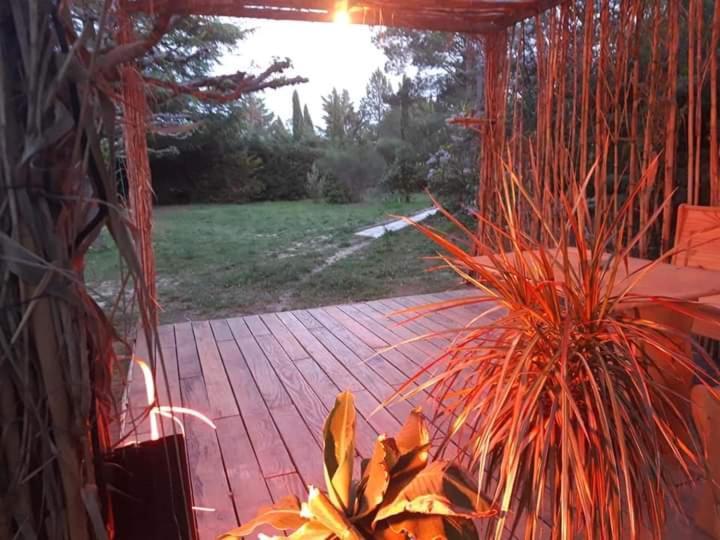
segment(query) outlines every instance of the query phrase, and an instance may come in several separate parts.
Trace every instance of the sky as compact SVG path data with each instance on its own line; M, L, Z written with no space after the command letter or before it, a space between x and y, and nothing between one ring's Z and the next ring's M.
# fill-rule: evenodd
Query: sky
M315 125L322 124L322 97L330 93L335 86L339 91L347 88L356 107L365 93L366 85L373 71L385 65L385 55L371 43L372 29L365 26L355 25L287 21L243 20L241 26L256 29L249 37L242 41L237 49L225 55L218 73L230 73L240 70L261 71L271 63L273 57L290 58L293 63L293 69L287 73L291 76L303 76L309 79L308 83L292 87L266 91L261 94L270 110L286 121L292 117L292 91L297 88L302 105L307 104Z

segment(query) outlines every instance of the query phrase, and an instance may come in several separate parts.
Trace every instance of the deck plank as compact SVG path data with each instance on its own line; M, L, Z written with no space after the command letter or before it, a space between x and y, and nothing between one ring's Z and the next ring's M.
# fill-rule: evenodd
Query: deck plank
M376 333L370 330L349 316L336 306L330 306L324 310L349 330L359 337L369 346L375 349L384 348L392 344L392 341L388 341Z
M235 502L239 520L242 524L253 518L260 507L270 504L272 500L258 461L241 417L235 416L221 419L216 422L218 438L230 487L230 493Z
M250 330L254 336L269 335L270 331L258 315L253 315L244 318L244 320Z
M210 416L214 419L230 416L235 416L239 413L228 378L226 373L210 326L207 321L191 323L194 334L210 405Z
M388 381L395 384L402 384L411 376L425 363L428 358L427 354L423 351L417 350L411 352L406 348L397 345L403 342L400 337L388 331L384 337L391 345L397 346L396 348L388 350L382 353L382 356L390 362L394 369L389 369L384 373ZM366 316L356 307L351 305L339 306L348 316L352 317L360 323L369 328L375 328L379 325ZM392 376L392 380L387 378Z
M399 324L415 333L416 336L424 336L423 339L442 349L446 347L450 340L445 336L437 333L440 330L444 330L444 327L428 326L424 317L420 317L412 320L408 320L413 316L408 313L400 314L399 312L406 308L400 304L395 303L390 299L384 299L370 302L368 304L377 309L388 317L392 321Z
M348 347L352 349L364 362L391 384L400 384L406 380L405 375L396 368L394 364L388 360L388 357L402 356L395 350L391 350L381 353L379 353L341 322L332 317L329 313L324 310L310 310L310 313Z
M294 361L309 358L309 354L282 322L276 314L267 314L260 317L270 330L272 334L282 346L289 357Z
M305 380L313 389L323 404L327 412L325 414L331 410L335 403L336 397L340 390L320 367L320 366L311 359L306 359L295 363ZM356 446L358 453L363 457L370 458L378 432L370 425L365 417L360 416L357 418L356 431L357 435Z
M333 380L341 390L358 390L364 387L357 381L347 369L321 342L316 336L312 333L291 313L282 313L278 315L283 322L314 359ZM318 330L323 330L328 331L323 328L315 328Z
M216 342L231 340L233 339L233 337L229 327L227 321L223 319L218 320L211 320L210 325Z
M282 498L289 495L295 495L301 501L306 501L308 493L307 487L303 483L299 475L293 472L292 474L284 475L271 478L267 480L267 483L274 501L276 502Z
M324 328L311 331L331 353L347 367L360 385L381 400L385 400L389 398L395 393L395 389L384 380L373 372L359 357L328 330ZM396 418L404 420L413 408L411 404L405 401L398 401L388 406L388 408Z
M406 326L390 318L387 313L380 311L368 303L363 304L354 304L355 309L369 320L385 328L390 332L397 337L400 342L415 339L418 335L422 335L422 332L413 332ZM433 357L442 353L443 349L435 344L428 340L421 340L404 344L399 348L407 352L407 356L414 357L414 353L421 357Z
M260 346L273 367L279 379L295 405L302 414L304 419L318 443L322 444L322 432L327 411L322 402L304 378L298 368L290 359L274 336L259 336L257 339Z
M271 410L290 406L292 402L287 392L279 381L263 351L253 337L239 330L246 324L246 320L236 320L231 327L237 343L267 406Z
M295 467L285 447L269 410L264 402L248 368L237 344L233 341L226 341L218 344L222 358L236 396L241 415L245 421L250 439L265 477L291 473L295 471Z
M200 540L213 539L237 523L218 442L215 432L203 423L190 421L186 425L186 442L188 459L192 478L193 493L195 506L213 509L213 511L197 511L196 515L199 529ZM185 378L180 382L183 405L202 412L210 409L206 388L202 377Z
M324 480L321 447L308 428L299 412L293 407L287 407L273 411L273 417L286 443L293 460L302 479L306 485L324 486Z
M194 334L190 322L175 324L175 332L179 371L180 379L185 378L201 376L202 372Z

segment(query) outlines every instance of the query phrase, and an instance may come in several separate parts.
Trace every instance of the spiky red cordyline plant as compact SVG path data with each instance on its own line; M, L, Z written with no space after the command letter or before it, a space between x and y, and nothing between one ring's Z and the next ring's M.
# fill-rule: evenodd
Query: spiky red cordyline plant
M665 257L627 275L627 258L653 220L633 238L622 237L633 202L645 181L651 181L657 169L657 160L646 170L646 176L615 215L590 211L585 193L592 171L583 183L568 180L569 192L555 199L565 227L559 231L550 230L532 199L509 169L498 197L499 219L492 224L482 216L488 236L482 239L446 214L467 236L470 244L464 249L428 226L416 226L444 250L444 261L479 293L421 308L425 313L458 306L480 306L478 317L455 335L446 353L430 363L398 392L406 396L430 388L438 404L436 423L450 425L447 437L461 443L479 475L479 484L493 496L501 511L494 533L498 539L505 528L524 527L526 538L545 536L549 524L553 537L568 539L579 533L586 538L635 538L643 531L659 538L663 527L666 500L677 501L670 470L677 469L686 474L701 464L702 454L690 424L687 399L664 374L671 373L687 382L693 378L705 385L715 384L716 378L697 367L692 354L708 356L689 341L689 335L667 323L655 322L643 315L660 308L671 315L717 320L717 313L705 311L693 303L634 294L631 287ZM525 234L519 208L524 208L543 228L544 243ZM421 375L428 379L412 390Z

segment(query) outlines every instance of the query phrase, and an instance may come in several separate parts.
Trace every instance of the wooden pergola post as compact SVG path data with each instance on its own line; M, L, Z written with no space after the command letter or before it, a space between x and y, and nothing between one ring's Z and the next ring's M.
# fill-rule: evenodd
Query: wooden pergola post
M143 286L136 285L135 292L141 305L148 306L152 325L157 324L157 298L155 276L155 261L152 243L152 186L147 141L147 121L148 108L145 92L145 84L136 66L130 62L121 66L123 126L125 153L125 167L127 176L129 203L133 227L133 234L142 269L144 280ZM118 40L121 44L131 43L135 38L131 19L126 9L120 9L119 23Z
M485 63L483 88L484 92L484 120L480 126L478 164L479 179L477 194L477 206L481 214L491 219L495 212L495 196L503 170L503 151L505 144L505 124L507 85L507 45L507 32L503 30L484 36L484 49ZM481 239L486 235L486 225L481 220L478 224L478 233Z

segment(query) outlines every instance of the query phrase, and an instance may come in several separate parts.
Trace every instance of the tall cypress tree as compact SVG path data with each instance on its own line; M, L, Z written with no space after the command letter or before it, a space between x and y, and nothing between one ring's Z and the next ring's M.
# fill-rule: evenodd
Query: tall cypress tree
M303 113L299 97L297 90L295 90L292 97L293 105L293 111L292 124L293 138L296 142L302 139L303 133Z
M306 104L303 111L303 133L311 136L315 135L315 131L314 124L309 111L309 110Z

